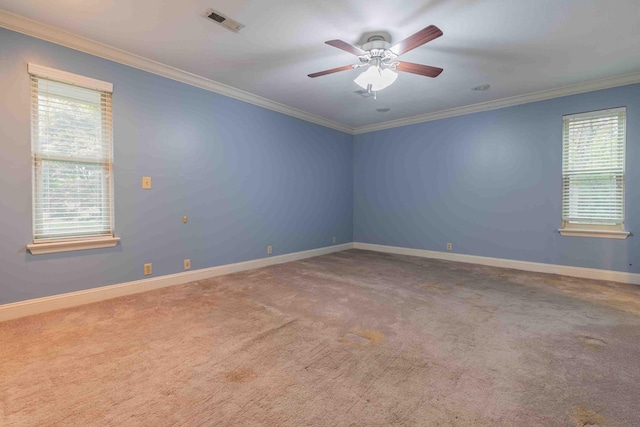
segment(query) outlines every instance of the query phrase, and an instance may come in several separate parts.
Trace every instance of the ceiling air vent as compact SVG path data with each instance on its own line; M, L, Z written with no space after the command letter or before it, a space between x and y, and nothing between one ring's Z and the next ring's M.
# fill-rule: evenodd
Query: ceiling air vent
M213 10L213 9L209 8L202 13L202 16L207 18L221 25L227 29L234 32L238 32L245 26L225 16L220 13Z

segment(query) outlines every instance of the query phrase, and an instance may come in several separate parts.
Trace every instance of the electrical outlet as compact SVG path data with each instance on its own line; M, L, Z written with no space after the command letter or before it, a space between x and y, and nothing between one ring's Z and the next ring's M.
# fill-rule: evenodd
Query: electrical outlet
M332 241L334 245L335 244L337 243L337 238L334 236Z
M152 264L150 263L146 263L148 264L144 264L144 275L151 275L152 273Z
M451 251L452 249L452 243L447 243L447 247L446 245L448 251Z
M184 262L184 270L188 270L191 269L191 264L190 259L185 259Z
M183 216L182 220L184 224L185 223L186 225L187 221L187 216Z
M145 176L143 176L142 179L142 188L145 189L151 189L151 177Z
M272 246L270 245L268 246L267 247L267 254L272 254L273 250Z

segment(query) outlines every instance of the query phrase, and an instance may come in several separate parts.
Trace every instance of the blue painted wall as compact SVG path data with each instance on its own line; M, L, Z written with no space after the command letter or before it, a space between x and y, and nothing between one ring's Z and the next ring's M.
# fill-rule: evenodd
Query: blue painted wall
M619 240L559 236L561 212L561 177L562 115L621 106L627 106L627 153L626 222L628 232L640 232L640 114L640 85L627 86L435 121L356 136L354 140L354 241L446 252L446 242L452 242L454 252L466 254L640 273L640 244L637 237Z
M330 246L335 235L340 243L352 241L352 181L353 155L352 136L128 67L0 28L0 304L140 279L144 262L153 262L154 277L182 271L183 258L191 258L192 270L265 257L267 244L273 245L275 255ZM32 240L31 212L30 97L27 61L60 69L113 83L115 213L116 233L123 241L115 248L35 256L26 252L25 245ZM142 175L152 176L153 190L141 190ZM188 224L182 224L182 215L188 215Z
M155 277L182 271L182 259L191 258L193 270L264 257L267 243L273 245L275 255L328 246L335 235L340 243L354 241L443 251L448 241L458 253L640 273L640 245L634 236L626 240L562 237L556 231L560 224L561 121L564 114L622 106L627 106L627 230L636 233L640 225L640 171L635 165L640 157L640 84L360 135L352 136L0 28L0 304L134 280L142 278L142 263L153 262ZM31 241L31 186L29 85L27 61L113 82L116 233L123 241L116 248L36 256L27 253L24 246ZM142 175L153 177L152 191L139 188ZM185 226L180 220L184 214L190 218Z

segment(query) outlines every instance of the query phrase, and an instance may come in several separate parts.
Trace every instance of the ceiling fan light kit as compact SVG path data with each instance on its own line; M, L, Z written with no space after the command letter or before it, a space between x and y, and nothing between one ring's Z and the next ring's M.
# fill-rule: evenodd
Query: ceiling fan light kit
M355 55L359 58L360 64L345 66L307 75L312 78L347 70L368 66L366 70L353 81L369 93L382 90L394 83L398 76L396 71L406 72L429 77L437 77L444 69L400 61L396 61L397 57L443 35L442 31L435 26L431 25L393 46L381 36L373 36L360 48L340 40L330 40L325 43Z
M357 77L354 81L358 85L369 92L373 91L376 92L384 89L392 84L397 78L397 73L388 68L382 68L378 66L370 65L368 69Z

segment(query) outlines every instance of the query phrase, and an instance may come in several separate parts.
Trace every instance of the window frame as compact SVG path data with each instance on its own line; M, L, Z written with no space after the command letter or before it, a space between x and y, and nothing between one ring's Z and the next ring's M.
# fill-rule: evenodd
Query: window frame
M630 234L625 228L624 214L626 202L626 128L627 121L626 114L626 107L613 108L591 111L583 113L573 114L563 116L562 134L562 181L563 179L562 189L561 226L558 230L562 236L626 239ZM566 221L564 218L564 210L566 201L564 191L564 187L565 171L564 173L565 160L564 153L568 142L565 138L568 119L597 117L601 118L606 117L607 113L612 116L624 112L624 135L622 152L624 157L624 167L622 175L622 223L613 225L594 223L579 223Z
M33 238L32 243L27 245L29 252L34 255L90 249L113 247L121 240L115 236L113 166L113 152L108 157L107 166L110 182L102 184L107 186L109 198L109 212L110 234L101 235L83 236L79 233L75 235L49 238L36 238L35 222L32 226ZM28 70L30 85L32 78L45 79L60 83L79 87L99 92L101 97L106 92L113 93L113 85L110 83L71 73L31 63L28 63ZM34 132L39 131L33 128L34 120L32 119L31 124L32 187L32 220L35 221L37 196L36 191L37 180L43 179L36 162L44 160L37 158L33 145ZM113 123L111 122L109 132L109 138L113 138ZM32 114L37 114L33 109L39 106L31 104ZM104 111L101 121L102 126L105 122ZM30 97L33 97L33 89L30 89ZM79 159L75 163L86 163Z

